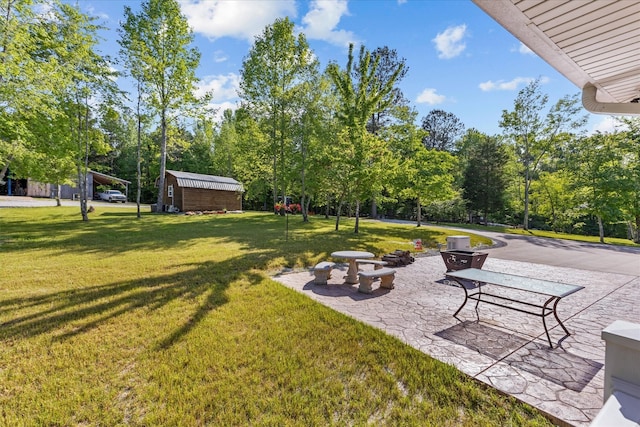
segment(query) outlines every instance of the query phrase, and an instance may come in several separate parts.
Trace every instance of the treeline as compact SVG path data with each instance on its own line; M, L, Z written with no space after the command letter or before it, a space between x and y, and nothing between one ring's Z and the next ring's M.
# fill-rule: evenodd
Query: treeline
M639 241L640 213L640 120L623 118L626 129L612 134L584 135L585 118L575 96L566 96L552 104L536 80L519 92L512 109L502 111L500 135L487 135L464 126L454 114L437 109L420 119L398 86L409 71L406 60L390 47L350 49L344 63L331 62L322 70L303 33L295 35L294 24L285 17L268 26L255 40L240 70L239 109L224 111L219 122L208 108L210 93L199 98L195 95L200 54L192 45L194 35L175 0L147 0L136 14L127 6L119 32L120 53L115 59L97 53L99 25L76 7L55 1L0 0L2 31L0 61L0 181L10 167L13 176L60 184L77 179L81 184L81 213L86 221L87 193L82 184L88 168L130 180L138 202L162 204L163 170L170 169L232 177L245 184L244 208L273 211L284 200L299 204L304 222L310 214L335 215L337 229L342 215L403 218L416 220L496 223L577 233L624 237ZM114 84L116 75L129 81L134 89L128 94ZM116 74L114 64L124 71Z

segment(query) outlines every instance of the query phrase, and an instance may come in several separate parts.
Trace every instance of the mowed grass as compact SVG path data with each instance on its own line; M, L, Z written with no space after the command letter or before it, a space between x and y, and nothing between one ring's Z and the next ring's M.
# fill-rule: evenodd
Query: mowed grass
M476 224L458 224L454 223L448 224L443 223L442 225L447 226L468 229L471 234L473 230L498 232L521 235L541 237L553 239L560 239L600 244L599 236L590 236L557 232L533 229L527 230L520 228L516 228L504 226L487 226ZM634 243L631 239L627 239L611 237L604 237L605 244L623 246L640 247L640 244Z
M334 231L334 221L315 216L305 225L298 216L289 217L289 234L285 241L285 217L256 213L201 216L145 214L139 221L132 209L99 207L88 223L81 222L77 208L60 208L0 209L0 424L14 426L46 425L219 426L431 425L446 426L549 425L548 421L534 409L481 384L454 369L373 328L323 306L269 279L268 273L285 268L304 268L329 258L332 251L342 249L370 250L379 256L395 249L410 249L412 239L421 238L427 247L447 241L443 230L363 221L359 235L354 235L352 220L342 220L340 231ZM472 244L482 243L473 236Z

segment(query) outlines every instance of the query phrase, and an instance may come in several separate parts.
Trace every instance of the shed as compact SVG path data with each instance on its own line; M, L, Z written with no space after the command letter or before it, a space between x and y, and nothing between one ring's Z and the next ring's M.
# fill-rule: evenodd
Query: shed
M167 170L165 175L164 202L170 204L182 211L201 210L232 210L237 211L242 210L242 194L244 190L242 184L232 178L171 170Z

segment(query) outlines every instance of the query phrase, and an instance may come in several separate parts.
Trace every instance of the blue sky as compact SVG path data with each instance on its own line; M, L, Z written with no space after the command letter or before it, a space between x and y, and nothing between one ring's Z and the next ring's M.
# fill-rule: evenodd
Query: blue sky
M370 50L385 46L396 50L399 57L407 59L408 74L398 85L417 112L419 121L435 108L455 114L467 128L474 128L489 134L499 134L501 130L498 125L503 109L511 110L518 91L533 79L539 78L543 81L542 90L549 95L551 105L563 96L579 93L579 89L523 45L470 1L466 0L322 0L310 1L276 0L184 0L179 3L195 34L195 42L202 55L197 75L201 80L202 91L213 89L214 104L222 109L234 107L237 101L236 90L243 61L256 37L277 18L288 16L296 25L298 31L304 32L323 69L332 60L345 67L349 42L363 44ZM104 34L106 39L101 46L102 53L116 55L118 48L116 31L126 5L137 11L141 1L111 0L78 0L78 4L83 11L99 18L99 22L113 30ZM609 116L591 115L587 132L612 130L613 121Z

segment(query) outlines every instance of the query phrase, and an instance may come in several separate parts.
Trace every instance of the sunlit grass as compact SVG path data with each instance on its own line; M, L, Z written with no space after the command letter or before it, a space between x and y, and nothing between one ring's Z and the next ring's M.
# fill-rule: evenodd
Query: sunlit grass
M481 230L523 235L542 237L578 241L590 243L600 243L599 236L589 236L533 229L527 230L520 228L516 228L501 226L485 226L477 224L455 224L445 224L454 227L468 229L471 233L475 230ZM640 246L629 239L609 237L604 237L605 244L625 246Z
M314 216L307 225L295 216L287 218L265 214L195 216L146 214L139 220L129 208L100 208L87 223L81 222L76 208L0 209L0 403L0 425L152 425L173 426L210 425L468 425L547 425L548 421L536 411L477 382L376 329L334 311L270 280L267 272L285 268L305 268L327 258L337 249L367 249L379 255L398 249L410 249L413 239L420 238L427 247L446 242L446 233L439 229L362 221L360 234L354 235L352 220L344 220L336 233L333 221ZM472 244L484 243L473 236Z

